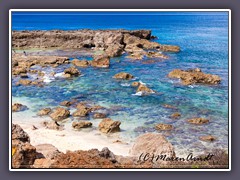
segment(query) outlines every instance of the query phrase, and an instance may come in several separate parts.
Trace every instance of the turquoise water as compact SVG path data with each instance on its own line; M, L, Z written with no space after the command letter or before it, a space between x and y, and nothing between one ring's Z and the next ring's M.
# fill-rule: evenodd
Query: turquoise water
M41 12L33 14L27 13L13 13L12 30L19 30L80 29L86 28L91 29L151 29L153 35L159 37L155 41L164 44L171 44L181 46L181 52L176 54L172 53L166 53L170 58L167 60L150 64L144 64L140 61L133 61L125 56L111 59L110 69L79 68L83 76L75 78L71 80L56 79L43 87L45 88L15 86L15 80L13 81L12 92L13 97L20 97L37 98L43 102L43 106L49 105L54 106L58 105L62 101L77 97L81 100L95 103L117 110L108 112L111 119L122 121L120 137L130 141L140 134L147 132L155 132L154 125L158 123L170 123L176 128L170 132L163 132L171 143L175 146L179 153L200 152L214 148L228 148L228 17L227 13L153 13L133 15L117 13L113 15L93 14L84 15L84 13L78 14L59 15L49 13L45 15L37 15ZM167 74L172 70L178 68L182 69L195 68L201 68L203 72L219 75L222 79L221 84L214 86L201 85L183 86L178 82L180 81L167 78ZM119 81L112 78L113 75L122 71L130 73L135 76L137 81L142 81L158 93L147 96L135 96L136 89L130 86L132 81ZM202 126L195 126L187 123L186 120L193 117L204 117L210 119L210 123ZM168 104L178 107L178 111L182 114L181 118L177 120L172 120L168 117L177 110L166 109L161 105ZM198 140L199 136L210 134L216 136L218 140L212 143L202 142ZM58 72L62 72L68 65L53 69ZM48 72L52 72L52 68L42 69ZM34 107L32 111L36 111L42 107ZM77 57L81 59L84 57Z

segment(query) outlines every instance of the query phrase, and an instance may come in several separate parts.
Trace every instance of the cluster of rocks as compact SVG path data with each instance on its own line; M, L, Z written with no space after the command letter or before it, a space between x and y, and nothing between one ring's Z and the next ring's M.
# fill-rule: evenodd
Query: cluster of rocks
M62 31L63 30L41 31L12 31L12 44L13 48L47 48L51 47L58 48L76 49L83 48L93 48L97 50L103 50L107 56L112 57L120 56L124 52L131 52L145 51L142 49L156 49L160 51L173 52L179 52L180 48L177 46L166 45L162 45L156 42L151 42L151 31L149 30L93 30L85 29L87 30Z
M48 129L61 130L63 129L63 124L58 124L61 123L72 115L74 117L85 117L89 115L89 114L93 114L93 119L102 119L102 120L99 124L98 128L100 132L106 133L110 133L119 132L120 130L120 126L121 122L119 121L115 121L109 118L106 118L107 114L100 112L98 112L98 110L105 109L104 107L98 105L94 106L87 105L85 102L76 103L78 102L74 100L72 101L64 101L60 103L60 105L69 107L74 105L76 109L71 115L70 111L66 108L62 107L57 107L52 109L50 108L44 108L40 110L37 114L37 115L42 116L50 115L49 116L53 121L54 122L49 122L45 121L41 124ZM82 121L74 122L72 123L72 127L75 129L79 130L79 129L92 127L92 123L88 121L84 121L80 120Z
M184 70L176 69L172 71L168 74L168 77L172 78L176 78L181 79L182 84L185 85L189 85L198 83L207 84L219 84L221 82L221 78L220 77L216 75L206 74L201 71L201 69L197 68L196 69Z
M122 156L116 155L112 152L105 146L100 152L98 149L93 149L86 151L81 150L73 151L68 151L65 153L61 152L54 146L50 144L40 144L33 147L30 143L30 139L28 135L20 126L16 124L12 124L12 164L12 168L82 168L162 168L167 167L182 168L183 166L187 168L191 168L196 162L193 160L188 162L184 162L175 164L175 163L171 161L167 161L163 158L160 158L160 155L166 156L165 158L171 159L176 158L176 154L173 145L162 135L158 133L147 133L137 137L130 151L130 156ZM226 162L222 163L218 162L217 164L218 159L213 159L213 165L225 165L226 167ZM211 141L215 137L209 136L203 137L203 139L207 141ZM215 156L221 156L221 159L223 154L218 151ZM206 162L202 163L206 166ZM156 155L153 158L152 155Z

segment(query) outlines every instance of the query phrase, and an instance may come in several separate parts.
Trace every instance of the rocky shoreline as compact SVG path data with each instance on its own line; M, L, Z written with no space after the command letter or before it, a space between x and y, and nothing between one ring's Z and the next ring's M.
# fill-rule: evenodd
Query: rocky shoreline
M53 78L62 78L66 81L73 78L82 76L81 68L107 68L111 69L111 58L126 54L127 58L137 61L141 61L145 58L154 58L160 60L164 60L168 59L167 53L176 53L180 52L180 47L171 45L163 45L156 42L152 41L153 37L150 30L83 30L69 31L54 30L50 31L12 31L12 78L17 86L35 86L42 89L46 85L45 72L32 68L38 65L42 69L51 67L52 71L49 75ZM138 158L142 152L151 153L166 154L170 157L176 156L173 146L159 133L145 134L138 138L133 146L129 157L115 156L107 147L100 151L96 149L85 151L76 151L63 153L50 144L40 145L37 147L32 146L29 137L19 125L12 124L12 162L13 168L154 168L179 167L177 168L190 167L195 165L203 167L221 167L226 164L216 163L211 161L206 165L196 162L176 164L162 162L154 163L149 161L139 162ZM102 134L112 134L121 130L121 120L114 120L107 117L110 110L97 104L93 105L76 99L67 99L54 108L45 107L36 114L40 117L49 117L52 121L42 121L42 127L53 130L60 131L64 129L64 122L70 117L75 117L80 119L71 123L73 130L90 129L93 125L90 121L84 121L84 118L90 116L94 119L102 119L97 128ZM185 70L175 69L166 76L170 78L176 78L181 79L182 85L202 84L211 85L216 85L221 82L221 78L217 75L205 74L198 68ZM69 56L43 55L38 55L25 52L21 53L14 51L19 49L24 50L33 48L42 49L43 51L49 48L64 50L82 50L91 52L92 60L80 59L76 59L70 60ZM158 92L151 89L145 84L140 81L135 81L131 83L131 87L136 88L136 94L143 96L147 96ZM119 72L112 77L112 80L120 80L129 81L134 79L134 75L127 72ZM199 117L194 117L185 121L195 125L207 124L210 120ZM166 131L170 131L174 129L173 125L160 123L153 126L159 132ZM11 105L14 113L28 109L27 106L19 102ZM199 137L200 140L210 142L217 139L213 136L212 135ZM60 66L66 67L63 72L56 74L54 69ZM182 115L178 112L174 112L170 118L177 120ZM177 108L170 105L166 105L165 108ZM38 129L34 125L33 130ZM70 112L71 107L74 111Z

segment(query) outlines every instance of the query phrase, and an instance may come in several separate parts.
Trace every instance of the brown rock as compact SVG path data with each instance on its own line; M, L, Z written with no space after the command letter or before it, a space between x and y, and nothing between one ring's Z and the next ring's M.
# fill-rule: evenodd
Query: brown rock
M42 116L47 115L51 112L51 108L44 108L40 110L37 114L38 116Z
M56 147L51 144L40 144L35 146L37 152L41 154L39 155L41 159L42 158L53 159L60 154L60 152Z
M91 149L93 150L85 151L80 151L82 150L71 152L72 151L67 151L65 155L64 153L60 154L56 159L55 157L55 162L49 167L52 168L115 168L116 166L110 159L103 157L100 156L100 151L99 151L96 149Z
M143 153L144 154L149 153L151 156L152 154L159 155L165 155L168 157L175 157L175 153L174 148L171 143L168 142L164 136L160 134L151 133L147 133L140 136L136 139L132 148L130 152L131 155L140 157L139 156Z
M12 111L15 112L23 111L23 110L27 109L27 106L23 105L19 103L16 103L12 105Z
M62 106L67 106L68 107L72 105L72 102L70 101L64 101L59 104Z
M122 72L121 73L115 74L113 77L113 78L118 79L130 80L130 79L134 78L134 76L128 73Z
M32 84L32 81L27 79L21 79L15 84L18 85L22 85L27 86Z
M181 117L181 114L178 112L174 113L170 116L172 119L177 119Z
M33 168L51 168L49 167L53 164L54 160L43 158L39 159L37 159L34 161Z
M106 118L104 119L100 122L99 127L98 127L101 132L106 133L111 133L118 132L120 131L120 127L119 127L121 123L120 121L114 121L109 118Z
M93 118L96 119L101 119L106 118L106 114L102 113L94 113Z
M146 55L148 58L157 58L168 59L168 56L162 54L158 52L150 51L148 51Z
M137 87L142 83L138 82L132 82L131 86L136 87Z
M23 67L18 67L18 66L14 68L13 67L12 74L15 75L26 74L27 72L27 68Z
M140 84L138 87L137 92L151 93L154 93L154 91L149 88L145 85L144 84Z
M106 108L99 105L97 105L90 108L91 113L92 112L102 109L104 109Z
M12 140L18 140L22 142L30 142L30 139L27 133L17 124L12 124Z
M26 132L25 133L19 125L12 124L12 167L15 168L30 168L33 164L36 158L37 153L36 152L36 148L31 145L30 143L30 139Z
M56 107L50 115L51 118L55 121L60 121L69 117L70 115L70 111L66 109L61 107L57 107L57 109Z
M47 122L48 121L43 121L42 124L46 129L57 130L61 131L61 130L65 129L62 127L64 126L59 124L55 121Z
M158 130L172 130L173 128L173 126L169 124L165 124L159 123L161 124L158 124L154 127Z
M87 121L82 121L80 122L74 122L72 123L72 127L75 129L87 128L92 126L92 123Z
M221 78L220 77L216 75L206 74L202 72L201 71L199 68L195 68L197 69L184 70L176 69L169 73L168 76L168 77L173 78L177 78L181 79L183 85L188 85L197 83L208 84L219 84L221 82Z
M81 108L77 110L72 114L72 115L76 117L84 117L88 115L90 110L88 109L90 108Z
M214 136L210 135L205 135L207 136L202 136L198 138L202 141L206 141L211 142L216 140L216 138Z
M64 74L67 75L65 77L70 75L70 77L75 76L79 76L81 74L78 69L74 67L69 67L71 68L68 68L64 70Z
M86 60L82 60L74 59L73 61L72 59L72 64L76 65L74 66L83 67L88 67L90 65L88 61Z
M110 65L110 57L109 59L108 55L104 54L106 55L95 55L93 60L91 64L93 67L104 68L108 68Z
M194 119L189 119L188 122L192 124L200 125L204 124L209 123L209 120L204 118L192 118Z

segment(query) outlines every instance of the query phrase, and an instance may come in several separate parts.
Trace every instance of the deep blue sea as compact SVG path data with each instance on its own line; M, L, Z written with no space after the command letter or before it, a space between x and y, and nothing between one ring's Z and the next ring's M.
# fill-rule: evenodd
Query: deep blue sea
M129 12L104 12L100 13L94 12L85 13L73 12L69 13L57 12L15 12L12 16L12 30L48 30L57 29L66 30L89 29L151 29L153 35L158 37L155 41L164 44L178 45L181 49L181 53L166 53L171 59L151 64L144 64L140 61L132 61L124 56L111 59L111 67L108 69L78 68L84 76L79 77L72 80L56 80L49 83L44 88L15 86L13 83L12 93L13 97L22 97L33 98L43 101L43 107L47 105L56 106L62 101L70 99L74 97L81 97L81 100L94 102L107 107L117 107L118 111L109 115L111 118L122 122L121 126L122 130L120 136L131 141L140 134L147 132L155 132L154 125L158 123L167 123L171 124L175 127L173 131L164 133L179 152L200 152L214 148L228 148L228 51L228 14L223 12L150 12L146 13L140 12L135 13ZM202 68L203 72L219 75L222 79L221 84L214 86L200 85L182 86L178 80L168 79L167 74L174 69L178 68L182 69L197 68ZM111 77L115 74L123 71L128 72L134 75L138 81L144 82L151 88L160 93L142 97L134 95L136 90L130 86L131 81L116 81ZM186 122L187 119L193 117L204 117L210 119L210 123L202 126L191 125ZM164 108L162 104L170 104L177 107L182 115L179 120L172 120L168 117L176 111ZM217 141L210 143L199 141L198 137L204 135L210 134L217 137ZM55 70L62 73L63 67L60 67ZM36 112L42 107L36 107L32 110ZM90 57L79 57L79 59L84 58L92 59ZM46 73L51 70L45 69Z

